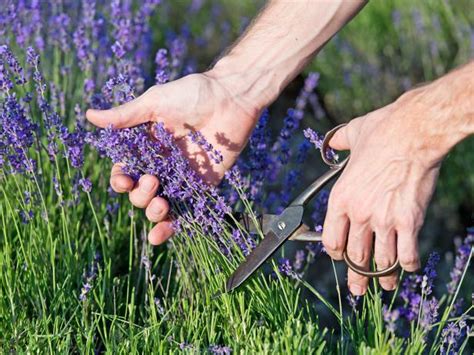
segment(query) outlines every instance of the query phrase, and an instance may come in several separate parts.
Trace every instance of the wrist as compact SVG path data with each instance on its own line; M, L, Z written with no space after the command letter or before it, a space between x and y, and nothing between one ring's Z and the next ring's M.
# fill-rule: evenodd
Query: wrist
M418 135L417 148L429 154L434 161L441 161L455 145L474 133L474 108L472 104L473 96L473 89L469 82L469 77L466 77L466 71L461 68L431 83L407 92L400 97L397 102L404 112L406 118L414 118L405 124Z
M271 104L278 96L281 90L276 78L268 68L261 68L254 64L250 64L245 58L240 58L238 54L229 54L218 61L206 74L214 79L222 85L229 93L233 98L256 111L260 112Z

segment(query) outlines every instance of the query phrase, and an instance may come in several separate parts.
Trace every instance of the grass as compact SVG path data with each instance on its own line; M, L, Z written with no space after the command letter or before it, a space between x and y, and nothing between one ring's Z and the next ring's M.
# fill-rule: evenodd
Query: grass
M51 165L44 156L43 174L37 180L42 192L36 190L34 180L20 175L2 176L0 212L2 234L0 255L2 296L0 300L0 347L6 352L56 352L165 353L182 351L197 352L207 351L210 345L227 345L236 353L352 353L395 354L404 349L410 353L421 353L429 345L424 339L424 332L416 328L408 340L396 337L387 330L383 322L381 293L375 284L363 301L362 307L351 314L344 313L341 300L333 304L306 281L293 280L278 273L254 277L237 292L214 297L224 286L227 277L243 256L229 260L220 253L218 246L195 226L188 226L166 246L152 249L145 240L146 231L150 226L139 211L130 212L128 204L119 197L110 197L106 191L107 178L102 174L95 174L94 190L89 194L82 193L77 204L68 204L71 182L67 173L62 176L62 196L58 197L51 182L55 167L65 168L65 160ZM302 287L313 293L332 313L333 324L341 326L332 330L320 326L313 304L301 297ZM38 194L35 217L26 225L20 221L18 210L25 207L23 196L25 189ZM85 301L79 299L85 272L97 262L97 274L91 282L92 288ZM438 325L447 322L454 298L441 301L449 304ZM110 214L105 206L115 200L120 203L116 214ZM149 269L142 261L145 255L152 261ZM196 235L192 239L188 236L190 227ZM90 155L89 164L98 162ZM99 161L104 170L108 163ZM47 210L47 218L40 214Z

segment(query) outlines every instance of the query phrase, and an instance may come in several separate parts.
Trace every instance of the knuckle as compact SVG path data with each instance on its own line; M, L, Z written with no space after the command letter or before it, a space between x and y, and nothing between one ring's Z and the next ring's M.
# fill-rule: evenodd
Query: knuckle
M343 243L336 238L323 238L323 245L328 254L332 255L331 256L339 258L342 254L344 247Z
M394 261L389 258L385 256L379 256L375 255L374 258L376 264L378 269L380 270L383 269L390 267L393 263Z
M145 210L145 214L147 218L150 222L156 222L156 218L154 214L147 209Z
M356 208L353 209L350 216L351 222L353 222L357 224L366 224L370 219L370 215L367 211L367 209L361 208L360 208L358 204L355 204Z
M129 193L129 200L135 207L140 208L144 208L148 205L146 200L142 198L141 197L140 195L133 193Z
M128 186L121 181L121 179L118 179L112 176L109 181L110 185L114 191L118 193L122 193L126 191Z
M405 218L401 217L402 218L398 218L397 222L397 226L400 230L408 232L413 232L415 229L415 225L414 221L410 218L409 217Z
M407 255L401 255L399 259L400 264L402 268L408 271L413 271L419 268L419 259L417 255L413 255L409 254Z
M160 220L160 216L157 214L153 212L148 212L146 209L145 214L146 216L149 221L154 223L158 223Z
M356 264L361 265L363 265L367 263L369 258L368 253L364 250L348 250L347 253L348 257Z
M375 214L372 218L372 224L375 230L379 232L383 231L387 231L391 229L392 227L392 222L390 218L385 214L382 214L378 213L380 214Z
M422 220L421 216L417 213L403 213L399 215L398 215L396 219L396 224L398 228L399 229L403 231L412 232L416 232L420 227L421 229Z

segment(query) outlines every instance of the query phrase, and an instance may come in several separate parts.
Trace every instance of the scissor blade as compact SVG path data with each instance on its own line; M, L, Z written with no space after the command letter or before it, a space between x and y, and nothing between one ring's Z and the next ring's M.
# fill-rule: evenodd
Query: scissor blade
M230 277L226 285L226 292L229 292L241 285L246 280L272 255L285 240L283 239L279 239L271 230L265 237L247 257L244 263L242 263Z
M257 233L261 230L264 235L268 232L269 226L273 218L277 216L273 214L264 214L256 217L258 225L256 225L253 218L249 214L245 213L234 213L234 217L236 218L240 225L242 225L247 231L247 232L252 234Z
M267 231L265 237L247 257L245 261L239 266L229 279L226 285L226 292L229 292L239 286L249 277L275 252L300 225L304 210L303 206L289 206L279 215L274 217L267 225Z

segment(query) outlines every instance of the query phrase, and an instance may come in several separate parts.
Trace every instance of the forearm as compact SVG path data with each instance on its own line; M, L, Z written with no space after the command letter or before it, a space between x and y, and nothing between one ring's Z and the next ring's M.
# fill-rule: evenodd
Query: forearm
M228 53L216 63L210 74L216 76L237 95L243 100L250 101L252 105L258 109L265 107L275 100L283 89L302 69L309 61L338 30L342 27L365 5L366 1L358 0L333 0L329 1L301 0L297 1L283 0L274 0L269 2L267 6L257 18L251 27Z
M440 78L426 85L408 92L400 97L397 101L408 114L416 112L419 119L407 123L415 132L419 132L420 139L417 148L426 150L435 161L440 160L458 143L474 133L474 84L472 79L474 75L474 61L460 67Z

